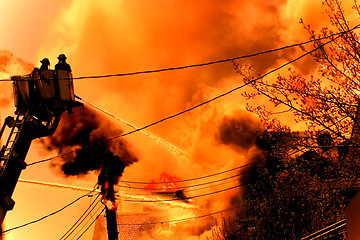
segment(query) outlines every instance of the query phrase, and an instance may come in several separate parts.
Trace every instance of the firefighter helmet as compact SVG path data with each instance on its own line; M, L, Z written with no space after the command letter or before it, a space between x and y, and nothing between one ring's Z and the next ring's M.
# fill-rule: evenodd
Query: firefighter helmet
M64 61L68 58L64 55L66 54L61 54L58 56L58 60L63 61Z
M50 65L50 62L48 58L43 58L40 62L44 65Z

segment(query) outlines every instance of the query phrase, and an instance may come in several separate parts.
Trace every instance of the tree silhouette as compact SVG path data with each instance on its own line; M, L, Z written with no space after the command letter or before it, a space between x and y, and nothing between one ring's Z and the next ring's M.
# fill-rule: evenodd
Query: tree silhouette
M239 218L238 229L231 237L239 239L299 239L344 218L344 208L348 202L349 189L357 189L360 170L359 146L360 142L360 112L359 104L360 82L360 47L359 38L350 22L345 17L345 13L340 0L324 0L323 5L331 23L330 27L325 27L317 34L301 20L300 22L309 34L313 44L311 48L302 45L301 50L310 53L317 65L317 70L311 75L305 75L289 67L287 76L280 75L275 79L256 78L252 71L252 67L241 63L233 63L236 70L250 87L243 95L248 100L247 109L260 117L266 130L258 138L258 145L263 151L266 163L254 169L249 179L249 184L245 197L247 209ZM304 126L303 131L295 132L280 120L292 118L295 123L300 123ZM255 105L259 98L270 100L271 105ZM353 9L360 18L360 9L355 0ZM342 239L344 235L334 234L331 239Z

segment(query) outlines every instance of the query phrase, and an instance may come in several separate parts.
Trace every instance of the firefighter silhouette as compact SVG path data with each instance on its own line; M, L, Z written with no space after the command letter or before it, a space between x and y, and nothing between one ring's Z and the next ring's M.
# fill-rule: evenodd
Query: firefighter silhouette
M70 65L66 62L67 56L66 58L65 54L60 54L58 57L59 62L55 65L55 70L64 70L69 72L70 74L72 71Z
M47 58L43 58L40 62L43 64L41 65L39 70L41 71L45 70L48 70L50 63L49 59Z

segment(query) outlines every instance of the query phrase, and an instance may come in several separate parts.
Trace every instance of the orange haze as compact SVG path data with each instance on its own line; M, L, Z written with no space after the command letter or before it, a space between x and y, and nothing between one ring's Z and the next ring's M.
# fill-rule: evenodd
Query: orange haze
M65 53L76 77L130 72L180 66L228 58L279 47L307 40L308 36L299 23L300 18L317 29L328 23L322 12L320 1L304 0L286 0L264 1L260 0L202 1L175 0L171 1L149 0L139 1L99 0L65 0L57 12L52 9L51 22L41 36L36 57L32 55L31 59L48 57L53 68L58 53ZM244 102L238 91L226 97L195 110L147 129L146 130L178 147L185 155L176 155L146 136L136 133L124 138L136 153L138 161L125 169L122 179L145 182L157 179L164 172L185 179L203 176L233 168L262 157L254 143L254 132L262 130L258 120L246 112ZM77 95L135 125L140 127L183 110L220 94L243 83L235 73L232 62L210 66L134 76L75 80L75 91ZM241 188L194 199L191 203L191 207L121 202L119 208L121 212L160 212L158 221L198 216L241 205ZM156 239L203 239L211 235L211 228L215 223L214 216L164 229L159 228L153 233ZM243 60L254 66L256 73L263 73L294 57L300 52L294 49ZM314 70L312 61L302 60L294 66L305 74ZM240 184L236 181L230 184L204 189L201 193L210 193ZM26 31L27 25L16 24L16 32ZM118 121L111 119L126 132L132 130ZM0 105L8 103L0 97ZM15 43L21 46L23 38ZM238 141L239 137L249 141ZM199 193L188 193L190 197ZM37 240L41 236L32 236ZM28 158L27 162L36 161ZM251 133L244 135L244 131ZM211 178L203 181L215 180Z

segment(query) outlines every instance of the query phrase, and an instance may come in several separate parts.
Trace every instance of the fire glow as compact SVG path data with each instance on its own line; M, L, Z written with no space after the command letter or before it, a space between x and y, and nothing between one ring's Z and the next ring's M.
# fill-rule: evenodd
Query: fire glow
M178 190L179 188L176 182L180 180L178 177L171 176L171 175L165 172L163 172L160 176L160 182L158 182L153 179L151 180L151 184L146 185L145 188L148 190L156 192L172 193Z

